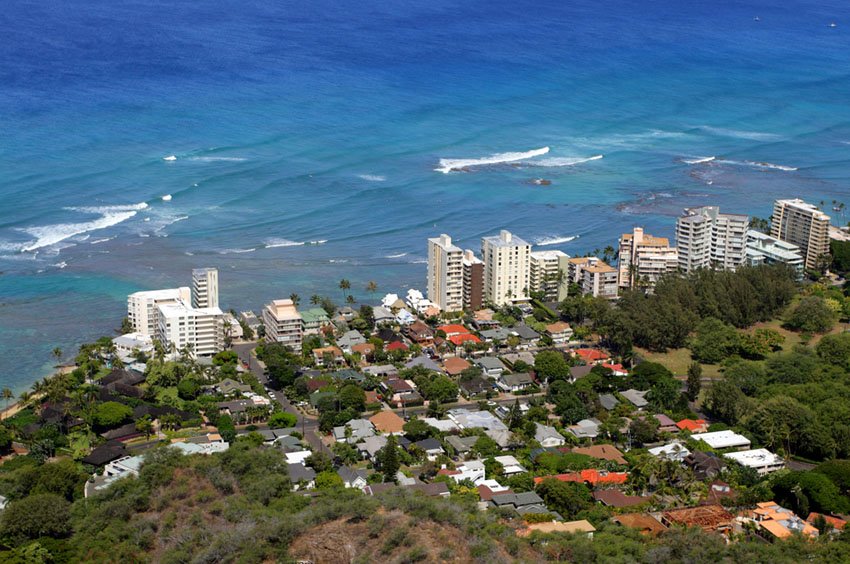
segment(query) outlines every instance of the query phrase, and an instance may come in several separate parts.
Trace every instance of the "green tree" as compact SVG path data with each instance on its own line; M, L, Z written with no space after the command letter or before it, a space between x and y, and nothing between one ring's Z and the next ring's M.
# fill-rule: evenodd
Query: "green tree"
M136 430L141 433L144 434L146 439L149 439L153 431L153 424L150 415L145 415L137 420L135 424Z
M559 352L555 351L540 351L535 358L534 368L538 378L551 382L555 380L567 380L570 376L570 367L563 355Z
M501 452L501 449L496 441L486 435L480 435L473 446L472 451L480 457L489 457L497 455Z
M63 538L71 533L70 512L70 505L67 500L58 495L50 493L42 493L28 496L20 500L11 502L2 513L0 517L0 530L4 536L15 539L19 542L25 539L36 539L40 537Z
M397 440L394 434L389 436L386 446L380 452L378 456L380 469L384 477L384 482L395 482L397 473L400 468L400 464L399 457Z
M844 333L825 335L818 343L816 347L817 354L826 362L837 366L841 366L847 370L850 370L850 333L844 331Z
M693 358L700 362L708 364L716 364L727 358L740 352L741 346L741 339L735 328L717 319L710 318L702 321L697 328L697 333L690 346Z
M803 298L791 312L786 320L786 325L792 329L812 333L823 333L828 331L832 327L835 322L836 318L835 312L829 306L824 299L818 296L808 296Z
M700 364L696 362L692 362L688 367L687 378L687 396L690 401L696 401L698 398L701 390L702 368Z
M437 429L429 425L422 420L414 417L404 424L403 427L405 434L410 440L417 441L434 436L438 433Z
M331 470L327 470L317 474L315 481L316 488L320 490L331 490L344 488L344 483L342 478L335 472Z
M646 396L647 400L659 411L672 410L678 403L681 396L681 385L679 381L673 378L664 378L659 380L651 387Z
M110 428L115 427L125 422L131 418L133 412L131 408L121 403L110 401L98 405L94 413L94 420L97 425L102 428Z
M297 417L289 412L279 411L272 414L269 419L268 422L269 427L273 429L287 428L294 427L297 422Z
M657 439L658 423L654 417L636 417L630 424L629 429L632 439L639 444L645 444L653 442Z
M545 502L547 507L559 513L566 519L574 519L578 513L590 507L592 503L590 491L584 484L568 482L562 482L553 478L542 481L537 487L536 492Z

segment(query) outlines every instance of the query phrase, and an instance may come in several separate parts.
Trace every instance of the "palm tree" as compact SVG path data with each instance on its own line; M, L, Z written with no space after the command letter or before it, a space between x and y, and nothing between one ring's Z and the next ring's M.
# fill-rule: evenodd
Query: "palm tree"
M377 283L374 281L369 281L366 286L366 290L371 294L372 294L377 291L378 287Z
M290 299L296 307L300 304L300 296L296 293L291 293L290 295Z
M7 387L2 389L2 396L6 403L6 409L3 415L4 419L9 408L9 402L14 396L14 395L11 389Z
M350 305L352 305L356 303L356 300L354 296L350 294L346 297L346 303Z
M614 248L610 244L603 249L603 261L608 262L608 263L612 262L615 254Z
M60 347L56 347L52 350L52 354L54 357L57 365L60 363L61 359L63 353L61 348Z
M347 297L347 292L351 287L350 281L346 279L341 279L339 283L339 288L343 291L344 297Z
M316 305L320 304L322 300L321 296L317 294L313 294L310 298L310 303L314 305Z

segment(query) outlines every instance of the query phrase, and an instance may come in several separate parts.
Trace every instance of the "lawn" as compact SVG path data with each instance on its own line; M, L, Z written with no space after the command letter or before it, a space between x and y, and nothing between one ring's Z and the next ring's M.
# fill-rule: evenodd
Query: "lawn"
M664 353L651 352L641 348L635 347L635 349L641 357L648 361L662 364L670 370L675 376L682 377L686 377L688 368L692 362L690 350L686 348L672 349ZM719 365L715 365L703 364L703 378L715 379L720 378L721 374Z

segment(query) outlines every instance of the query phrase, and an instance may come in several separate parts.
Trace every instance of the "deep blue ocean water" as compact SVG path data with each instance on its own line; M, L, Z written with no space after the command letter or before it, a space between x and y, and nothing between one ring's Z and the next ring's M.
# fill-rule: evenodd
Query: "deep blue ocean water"
M463 247L479 249L481 236L506 228L531 241L574 254L615 243L619 233L642 224L653 234L672 236L675 217L684 206L716 204L726 210L768 216L776 197L801 197L816 202L850 201L850 9L843 1L728 2L541 0L537 2L376 0L371 2L161 1L88 1L46 2L6 0L0 15L0 384L20 391L48 371L54 345L71 353L80 342L113 331L124 314L127 292L189 284L191 267L218 266L224 307L257 309L271 298L320 293L338 297L337 280L349 278L358 297L370 301L364 285L374 279L384 292L424 285L425 238L446 231ZM440 173L440 159L481 159L495 154L528 152L545 147L549 153L508 164L469 167L468 172ZM534 186L535 177L552 180L552 186Z

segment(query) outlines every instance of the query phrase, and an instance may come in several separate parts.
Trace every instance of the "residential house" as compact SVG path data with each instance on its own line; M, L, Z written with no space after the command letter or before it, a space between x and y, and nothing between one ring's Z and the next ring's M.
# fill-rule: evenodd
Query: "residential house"
M553 427L535 422L535 434L533 438L545 448L563 446L565 443L565 438Z
M760 475L765 475L785 468L785 462L782 458L766 449L757 449L742 451L730 452L722 455L726 458L734 461L746 467L754 469Z
M384 346L384 351L388 353L392 353L398 351L405 353L409 351L409 347L403 342L399 341L394 341ZM406 356L405 354L401 356Z
M679 429L674 421L664 414L656 414L653 416L659 424L658 430L659 432L674 433L678 433Z
M573 353L588 365L594 365L601 364L610 359L609 354L603 350L590 348L582 348L577 350Z
M567 344L573 336L574 332L570 325L566 322L558 321L558 322L546 325L546 331L552 340L555 346L562 346Z
M440 372L440 367L436 362L430 358L424 355L420 355L412 359L405 364L405 368L413 368L417 366L422 366L422 367L435 372Z
M506 368L498 358L490 356L486 356L477 359L474 361L475 365L481 369L484 375L495 379L502 375Z
M443 361L445 372L450 376L457 377L465 370L473 366L466 360L459 357L451 357L446 359Z
M798 534L811 539L820 536L817 528L800 518L792 511L780 506L773 501L758 503L755 509L751 512L750 517L758 526L757 532L761 536L771 541L788 538Z
M704 480L714 478L725 470L727 466L725 462L714 453L699 451L694 451L684 459L684 463L691 468L695 476L700 480Z
M836 533L840 533L845 530L848 523L847 521L839 518L815 512L810 512L806 520L810 525L817 526L819 519L822 519L831 528L831 532Z
M477 486L485 480L485 467L483 461L477 460L472 460L456 466L455 470L440 469L437 474L447 475L457 483L468 480Z
M641 391L633 389L630 389L625 391L620 392L621 397L622 396L640 410L645 407L650 403L645 398L647 391Z
M403 433L404 420L392 411L386 410L373 415L369 420L373 425L375 429L378 433L399 435Z
M435 428L440 431L445 433L449 433L458 431L459 429L456 423L450 419L440 420L433 418L424 418L421 420L430 426Z
M299 451L284 452L284 454L287 464L304 464L307 458L309 458L313 453L309 450L301 450Z
M507 328L496 327L498 328L488 329L480 331L480 336L485 342L492 343L498 342L500 345L504 346L507 340L511 336L511 332Z
M445 453L444 449L438 440L434 438L429 438L412 443L412 445L421 450L424 451L429 461L434 461L439 456Z
M434 333L428 325L421 321L417 320L406 326L403 331L408 338L413 342L425 347L433 345L433 341Z
M644 513L630 513L628 514L620 514L613 517L612 521L622 526L639 530L643 535L650 536L655 536L667 530L667 527L650 514Z
M395 366L387 364L388 365L376 365L365 367L363 368L363 372L370 375L381 378L389 378L398 376L398 370Z
M377 435L370 437L368 437L356 445L361 455L370 460L374 460L377 453L386 446L388 439L382 435Z
M311 468L299 463L291 463L286 465L289 478L293 486L293 490L297 491L300 489L311 489L315 487L316 472Z
M585 377L591 373L593 366L589 365L579 365L575 366L570 366L570 375L569 379L570 383L574 383L578 380Z
M526 373L513 373L509 374L503 374L497 379L496 384L499 388L506 392L515 393L530 388L535 385L534 381L530 374Z
M395 317L389 309L382 306L373 307L373 315L375 326L381 326L387 324L391 324L395 321Z
M704 505L690 508L671 509L663 512L660 520L662 524L668 527L676 526L691 527L698 527L707 532L727 532L731 530L734 516L720 505Z
M341 466L337 471L337 473L343 481L345 488L363 489L368 483L366 474L363 470L354 469L348 466Z
M479 438L478 436L462 437L458 435L453 435L446 437L446 443L456 451L458 455L465 455L470 452Z
M683 419L676 423L677 428L683 431L688 431L692 433L706 433L708 430L708 425L706 421L702 419L697 420L687 419Z
M371 422L365 419L360 418L351 420L342 426L333 427L333 435L336 442L346 442L350 444L354 444L368 437L375 435L375 431Z
M327 347L322 347L313 349L312 353L314 361L317 366L324 366L327 364L339 364L344 362L344 356L342 351L336 346L329 346Z
M604 368L611 370L613 376L625 377L629 375L628 371L622 364L618 363L617 364L605 363L604 362L600 365Z
M592 492L592 495L595 500L606 506L618 509L640 505L646 503L652 499L649 497L627 495L616 489L604 489Z
M514 456L508 455L503 455L501 456L495 456L494 460L502 465L504 475L508 476L528 472L518 461Z
M521 339L521 344L519 348L526 349L536 346L541 335L535 331L530 327L522 323L521 323L511 328L511 332Z
M473 428L479 428L487 430L507 430L507 426L490 412L481 410L473 411L461 408L449 409L447 413L448 418L455 422L461 430Z
M658 458L679 462L683 462L691 453L680 441L672 441L671 443L658 447L648 449L649 454Z
M463 395L469 398L485 394L493 389L492 382L481 377L476 376L471 378L462 378L458 384L459 388Z
M447 338L457 335L467 334L471 332L464 326L460 324L445 324L437 327L437 332L443 332Z
M603 470L590 469L587 469L576 472L571 472L555 475L536 477L534 479L535 485L540 483L548 479L556 479L563 482L585 483L593 487L600 485L623 485L628 479L628 473L624 472L611 472Z
M718 449L735 448L740 450L749 448L751 444L750 440L743 436L730 430L695 434L690 437L695 440L700 440L704 442L714 449Z
M624 457L622 452L612 445L604 444L598 444L585 447L576 447L572 448L571 452L588 456L598 459L612 461L622 465L627 465L627 462Z
M361 333L355 330L349 330L337 339L337 344L345 354L352 354L352 347L366 343L366 340Z
M605 394L601 394L598 396L599 402L603 409L610 411L614 409L620 403L613 394L607 393Z
M373 359L373 357L375 350L375 345L371 343L361 343L363 344L353 345L351 348L353 354L359 354L361 358L369 360Z
M593 439L598 436L601 423L602 422L594 418L589 419L585 419L578 422L577 424L567 427L568 431L580 439L586 438Z

